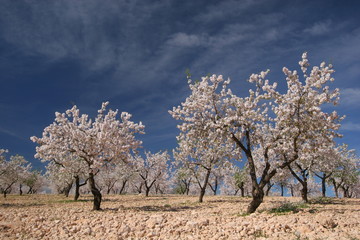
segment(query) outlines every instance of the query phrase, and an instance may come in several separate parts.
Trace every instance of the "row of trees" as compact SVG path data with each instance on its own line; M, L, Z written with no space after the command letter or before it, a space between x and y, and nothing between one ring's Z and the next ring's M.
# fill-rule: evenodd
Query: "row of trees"
M276 182L284 188L290 175L298 182L303 200L308 201L310 176L315 175L321 179L325 188L325 181L331 181L337 194L340 187L348 198L354 190L354 182L358 182L358 161L354 153L345 146L336 146L334 139L341 136L338 132L342 118L335 112L326 112L330 103L336 105L339 99L339 90L330 91L328 84L334 80L332 66L322 63L308 71L309 63L305 52L299 62L302 72L302 78L297 72L282 68L286 78L286 89L281 92L277 90L277 83L270 84L266 77L269 70L250 76L249 81L254 86L245 97L236 95L230 88L230 80L224 80L221 75L207 76L196 82L188 81L191 92L183 103L169 112L172 117L182 122L178 125L181 133L177 137L178 145L173 152L175 161L173 165L176 170L173 180L178 192L189 193L195 184L199 190L199 201L201 202L208 188L216 194L222 181L226 187L233 184L235 192L239 190L243 196L249 188L252 199L247 211L252 214L262 202L263 198ZM127 184L148 195L151 189L163 192L166 184L169 156L166 152L153 154L145 152L145 157L138 155L138 149L142 144L135 135L144 133L144 125L132 122L130 114L106 109L109 102L105 102L98 112L98 116L93 121L87 114L81 114L76 106L64 113L56 113L55 122L45 128L41 138L30 137L37 144L35 156L43 161L49 162L47 171L54 182L59 183L59 190L66 192L75 184L75 197L79 197L79 190L82 185L88 184L94 197L93 210L99 210L102 198L101 190L110 192L117 188L119 192L123 192ZM246 166L244 170L236 170L237 161Z
M28 194L34 194L43 186L44 182L44 178L39 171L32 170L31 164L27 162L23 156L16 155L9 158L11 159L6 159L5 154L8 150L0 149L0 193L2 193L5 199L7 194L11 192L17 186L21 196L24 192Z
M130 166L129 164L105 165L95 176L96 185L100 192L107 194L145 194L143 195L170 193L204 196L202 184L208 172L187 168L178 168L170 165L169 156L166 152L153 154L149 152L143 157L137 156L133 161L138 164ZM50 162L44 175L37 171L29 171L30 166L22 156L11 156L9 161L5 161L5 156L0 154L2 161L0 182L1 190L5 197L7 193L14 192L30 194L45 190L69 196L70 190L74 193L74 197L77 201L81 193L89 193L88 188L83 187L87 182L87 176L84 171L77 169L73 172L54 162ZM360 197L360 182L358 178L356 165L348 165L350 159L357 161L353 151L347 150L346 146L342 146L338 149L342 151L344 163L325 173L312 169L308 181L308 194L326 196L326 186L332 186L337 197L341 191L343 197ZM208 178L208 182L205 188L206 193L215 195L219 193L227 195L251 196L251 181L247 167L241 168L231 163L219 168L213 168ZM288 171L274 177L265 189L265 195L273 195L284 196L286 188L290 196L299 196L301 191L301 185ZM315 181L315 177L322 181ZM329 175L326 179L322 176Z

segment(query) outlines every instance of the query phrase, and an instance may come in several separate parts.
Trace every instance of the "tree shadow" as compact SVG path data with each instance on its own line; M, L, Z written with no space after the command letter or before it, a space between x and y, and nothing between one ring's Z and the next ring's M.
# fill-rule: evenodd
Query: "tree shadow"
M1 205L0 203L0 208L22 208L38 206L43 206L47 204L39 203L27 203L29 204L23 203L2 203Z
M121 205L117 208L105 208L102 210L107 211L122 211L120 210L126 211L145 212L178 212L190 210L199 209L203 207L201 206L175 206L167 205L167 204L163 206L148 205L136 207L126 207L122 205Z

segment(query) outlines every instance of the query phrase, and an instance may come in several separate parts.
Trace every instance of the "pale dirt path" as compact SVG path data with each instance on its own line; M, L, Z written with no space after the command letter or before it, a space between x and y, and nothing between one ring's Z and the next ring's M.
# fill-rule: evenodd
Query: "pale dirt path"
M105 196L102 205L103 211L91 211L92 205L91 196L81 197L84 201L74 203L62 196L50 195L15 196L10 194L7 199L0 198L0 239L97 239L205 239L284 239L288 240L297 239L360 239L360 199L335 200L335 204L321 205L313 205L296 213L289 213L282 215L271 214L264 210L277 206L282 202L287 201L297 202L299 198L268 197L256 213L247 216L242 214L250 200L249 198L218 196L205 196L205 202L201 204L197 203L197 197L169 196L155 196L147 198L143 196Z

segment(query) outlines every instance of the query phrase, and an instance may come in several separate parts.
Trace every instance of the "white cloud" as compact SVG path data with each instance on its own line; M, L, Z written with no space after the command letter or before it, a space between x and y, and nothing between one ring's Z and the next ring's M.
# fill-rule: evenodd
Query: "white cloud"
M24 138L13 132L9 130L2 128L0 128L0 133L1 133L14 137L19 139L24 140Z
M244 0L240 1L234 0L229 0L227 1L220 1L215 4L209 6L205 8L205 10L195 18L197 20L201 22L210 23L215 22L219 20L223 20L229 17L233 16L237 16L248 10L249 10L249 8L253 7L257 4L261 4L262 1L250 0Z
M304 29L304 33L307 33L313 35L322 35L327 33L330 32L331 28L331 21L329 20L321 22L319 22L315 23L315 24L308 28Z
M205 38L197 35L189 35L185 33L180 32L173 35L166 43L172 46L187 47L194 47L203 45L207 45L206 44Z
M344 89L340 89L340 94L341 92L340 99L340 106L359 106L360 100L360 88L342 88Z
M360 131L360 123L355 123L347 122L349 123L345 123L341 125L341 130L348 131Z

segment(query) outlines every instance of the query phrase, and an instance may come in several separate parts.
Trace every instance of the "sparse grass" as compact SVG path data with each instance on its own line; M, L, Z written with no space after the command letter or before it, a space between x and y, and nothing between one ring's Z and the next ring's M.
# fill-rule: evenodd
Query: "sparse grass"
M294 234L295 236L294 240L308 240L309 238L305 236L306 237L301 237L301 233L296 231Z
M255 240L257 238L261 238L259 237L263 238L267 238L269 237L265 234L267 233L265 233L261 230L256 230L254 234Z
M335 201L331 198L327 197L318 197L313 199L312 199L308 202L311 204L333 204L334 202Z
M279 207L271 208L269 211L269 213L279 214L283 214L291 212L296 213L300 211L300 209L306 208L310 208L309 207L307 204L303 203L287 203L289 202L281 204Z
M244 212L242 213L237 213L236 216L239 217L245 217L250 215L250 213Z
M67 199L65 200L59 200L54 202L59 203L69 203L84 202L89 202L89 200L82 199L80 200L73 200Z

